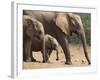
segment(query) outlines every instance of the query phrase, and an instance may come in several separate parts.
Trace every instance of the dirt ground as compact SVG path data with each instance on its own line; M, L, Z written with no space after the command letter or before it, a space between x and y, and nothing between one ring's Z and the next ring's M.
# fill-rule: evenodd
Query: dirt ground
M42 56L41 52L32 52L34 57L37 61L38 62L23 62L23 69L32 69L47 68L55 68L70 67L77 67L88 66L86 58L85 58L83 49L82 45L69 45L70 49L72 64L73 65L68 65L64 64L65 62L65 57L63 52L60 46L59 49L59 55L58 53L59 57L59 59L60 60L56 61L56 51L53 51L49 59L50 62L46 63L42 63ZM89 57L91 57L91 49L88 45L87 49L88 48Z

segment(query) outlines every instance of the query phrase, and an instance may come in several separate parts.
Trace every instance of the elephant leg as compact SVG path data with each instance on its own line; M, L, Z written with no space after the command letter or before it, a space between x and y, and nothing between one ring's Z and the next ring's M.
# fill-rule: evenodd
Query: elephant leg
M50 49L48 49L47 54L47 58L48 56L47 60L49 63L50 54L51 56L52 50Z
M25 40L24 46L25 50L25 54L26 62L32 61L31 58L32 53L31 52L31 44L32 44L31 40L27 40L26 42Z
M43 63L47 62L47 50L45 46L45 39L43 38L42 51L41 49L43 59Z
M25 48L24 44L25 44L23 40L23 61L26 61L26 55L25 57L26 52L25 54Z
M62 38L60 35L58 41L62 48L63 49L66 61L65 64L71 65L72 64L70 54L68 41L66 37L67 36L62 35Z
M42 51L43 63L47 62L48 58L47 53L47 51L46 48L44 52L42 49L41 53Z
M48 52L48 57L50 57L50 56L52 52L53 51L49 49Z
M88 64L91 64L91 62L88 55L87 46L86 39L84 31L80 31L79 34L80 37L83 45L83 48L85 56L88 62Z
M59 60L58 51L58 47L56 50L56 56L57 56L56 60L58 61Z
M26 52L25 54L25 48L23 44L23 61L26 61L26 54L25 56Z
M41 51L43 60L43 63L47 62L45 60L45 59L43 51Z

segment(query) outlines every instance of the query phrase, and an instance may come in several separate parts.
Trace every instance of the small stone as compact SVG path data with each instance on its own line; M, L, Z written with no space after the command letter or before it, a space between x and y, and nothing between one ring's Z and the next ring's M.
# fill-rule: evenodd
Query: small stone
M74 57L74 55L70 55L73 57Z
M85 60L82 60L82 64L85 64Z

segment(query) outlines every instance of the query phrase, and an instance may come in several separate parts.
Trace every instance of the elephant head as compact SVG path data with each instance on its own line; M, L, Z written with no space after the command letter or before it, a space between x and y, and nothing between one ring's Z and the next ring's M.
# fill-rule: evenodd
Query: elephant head
M35 19L25 15L23 17L23 25L24 29L23 27L24 30L23 30L26 35L30 38L33 39L33 37L35 37L41 40L43 39L44 35L44 29L42 23Z
M73 34L71 33L75 33L80 36L83 46L85 56L88 62L88 64L92 64L91 63L89 59L87 49L87 45L85 35L84 29L80 16L72 13L57 13L54 20L56 24L62 31L65 35L70 36Z

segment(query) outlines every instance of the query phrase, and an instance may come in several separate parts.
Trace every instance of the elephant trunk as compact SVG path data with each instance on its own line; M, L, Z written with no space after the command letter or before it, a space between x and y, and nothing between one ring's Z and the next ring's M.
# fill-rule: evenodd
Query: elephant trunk
M91 64L88 54L87 49L87 45L85 36L85 32L83 31L81 31L79 35L80 35L83 46L84 53L86 58L88 62L88 64Z
M43 38L43 46L42 44L43 52L43 61L44 63L47 62L47 51L45 47L45 35Z

